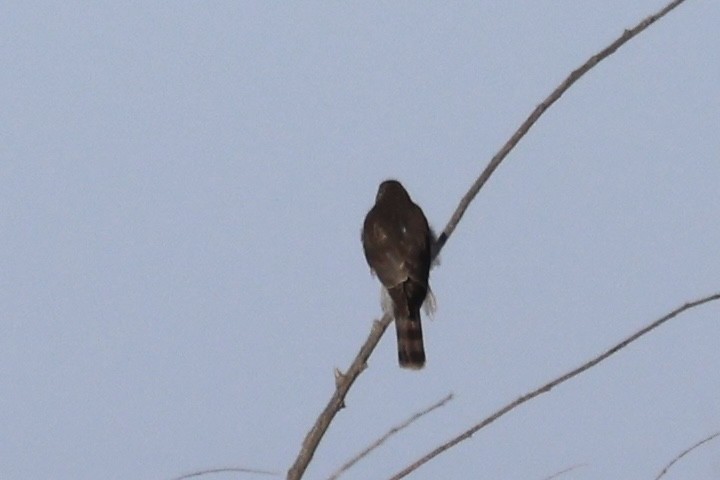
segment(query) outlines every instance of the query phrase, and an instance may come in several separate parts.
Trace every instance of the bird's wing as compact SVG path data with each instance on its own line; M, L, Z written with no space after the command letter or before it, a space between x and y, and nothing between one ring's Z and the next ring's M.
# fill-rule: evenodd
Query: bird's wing
M402 227L401 255L404 260L404 267L408 277L426 286L430 268L431 260L431 235L428 223L421 209L413 203L411 203L411 208L408 208L406 213L403 217L401 223Z
M407 259L402 235L392 220L388 221L379 210L373 209L367 214L362 233L362 240L367 261L385 287L391 288L407 280L408 276Z

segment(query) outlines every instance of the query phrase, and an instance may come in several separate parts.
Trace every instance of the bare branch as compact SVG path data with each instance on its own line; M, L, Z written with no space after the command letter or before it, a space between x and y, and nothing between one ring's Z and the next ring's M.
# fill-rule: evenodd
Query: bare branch
M475 433L526 402L573 378L603 361L643 336L685 311L712 301L720 299L720 292L685 304L681 306L629 336L606 351L580 366L511 402L466 431L438 447L392 477L391 480L399 480L435 457L463 441L469 439Z
M363 345L346 373L336 372L336 389L328 403L305 438L299 454L287 475L287 480L297 480L301 478L316 450L319 443L337 412L344 407L344 400L353 383L367 366L367 361L383 334L392 320L392 316L384 315L381 319L374 322L369 336Z
M380 446L389 438L416 421L420 418L438 408L443 406L454 398L452 393L422 411L417 412L403 422L393 427L385 434L343 465L327 479L330 480L335 480L343 473L349 469L360 460L369 454L371 451Z
M587 464L577 464L557 472L549 476L544 478L543 480L552 480L557 478L563 475L579 468L587 466Z
M720 436L720 431L719 431L711 435L696 443L682 452L678 455L662 469L655 479L657 480L664 476L671 467L682 458L690 452L706 443L707 443L719 436Z
M519 142L545 111L567 91L576 81L600 62L612 54L627 42L685 1L686 0L674 0L658 12L646 18L630 30L625 30L621 36L604 49L591 57L581 66L572 72L545 100L538 105L501 149L496 153L465 195L458 206L444 230L438 238L434 248L433 258L439 253L465 213L470 204L483 186L504 159Z
M203 476L208 474L225 473L247 473L270 476L279 476L279 473L253 469L234 467L225 467L223 468L218 468L203 470L186 474L174 478L171 480L183 480L191 478Z
M625 31L619 38L599 53L593 56L583 65L574 71L539 105L535 109L509 140L491 160L484 170L465 195L442 233L433 247L433 258L436 258L455 229L470 204L498 166L545 111L582 76L596 65L660 18L685 1L683 0L674 0L657 13L648 17L633 28ZM365 368L367 360L372 353L384 332L393 318L385 314L380 320L375 322L370 334L347 372L338 376L336 380L336 389L327 405L306 436L296 459L287 474L287 480L298 480L302 477L320 442L335 415L344 404L344 399L355 380Z

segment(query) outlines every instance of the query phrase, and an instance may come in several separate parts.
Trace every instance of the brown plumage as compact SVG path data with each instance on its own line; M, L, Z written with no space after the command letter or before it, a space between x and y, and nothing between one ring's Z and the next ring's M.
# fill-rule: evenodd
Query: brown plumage
M378 189L375 206L368 213L363 224L362 239L366 260L385 288L392 300L397 336L399 363L401 367L417 369L422 368L426 360L424 348L420 314L420 310L429 290L428 278L432 259L431 254L433 235L423 212L411 199L404 187L397 180L388 180L381 183Z

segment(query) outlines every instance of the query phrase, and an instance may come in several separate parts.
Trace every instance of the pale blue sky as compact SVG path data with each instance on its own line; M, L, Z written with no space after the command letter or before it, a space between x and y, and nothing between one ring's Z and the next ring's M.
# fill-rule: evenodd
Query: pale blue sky
M333 388L333 367L346 368L380 312L377 280L370 276L359 242L360 226L381 179L399 178L440 231L469 185L522 120L572 70L665 1L628 2L80 2L8 2L0 16L0 400L0 476L4 479L166 479L197 469L233 465L285 472ZM431 280L439 303L435 320L424 322L428 363L421 373L398 369L392 331L383 339L317 453L305 478L321 479L395 423L453 391L454 402L408 429L347 474L348 479L384 478L518 396L578 364L685 301L720 290L720 36L720 3L689 1L587 75L547 113L494 175L449 241ZM579 462L588 465L563 477L570 479L651 479L677 452L720 428L720 304L689 312L583 376L524 406L416 472L417 479L539 479ZM715 479L720 475L720 443L690 455L667 478ZM256 478L235 474L212 478Z

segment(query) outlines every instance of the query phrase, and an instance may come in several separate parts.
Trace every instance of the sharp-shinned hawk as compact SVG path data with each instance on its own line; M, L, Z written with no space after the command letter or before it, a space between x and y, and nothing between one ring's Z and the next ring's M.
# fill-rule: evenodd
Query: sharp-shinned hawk
M379 185L375 204L365 218L362 233L362 241L366 259L373 272L377 275L392 300L397 335L398 359L401 367L416 369L422 368L426 360L421 326L420 309L428 294L429 288L428 278L432 260L431 250L434 242L434 236L420 207L413 202L404 187L397 180L386 180Z

